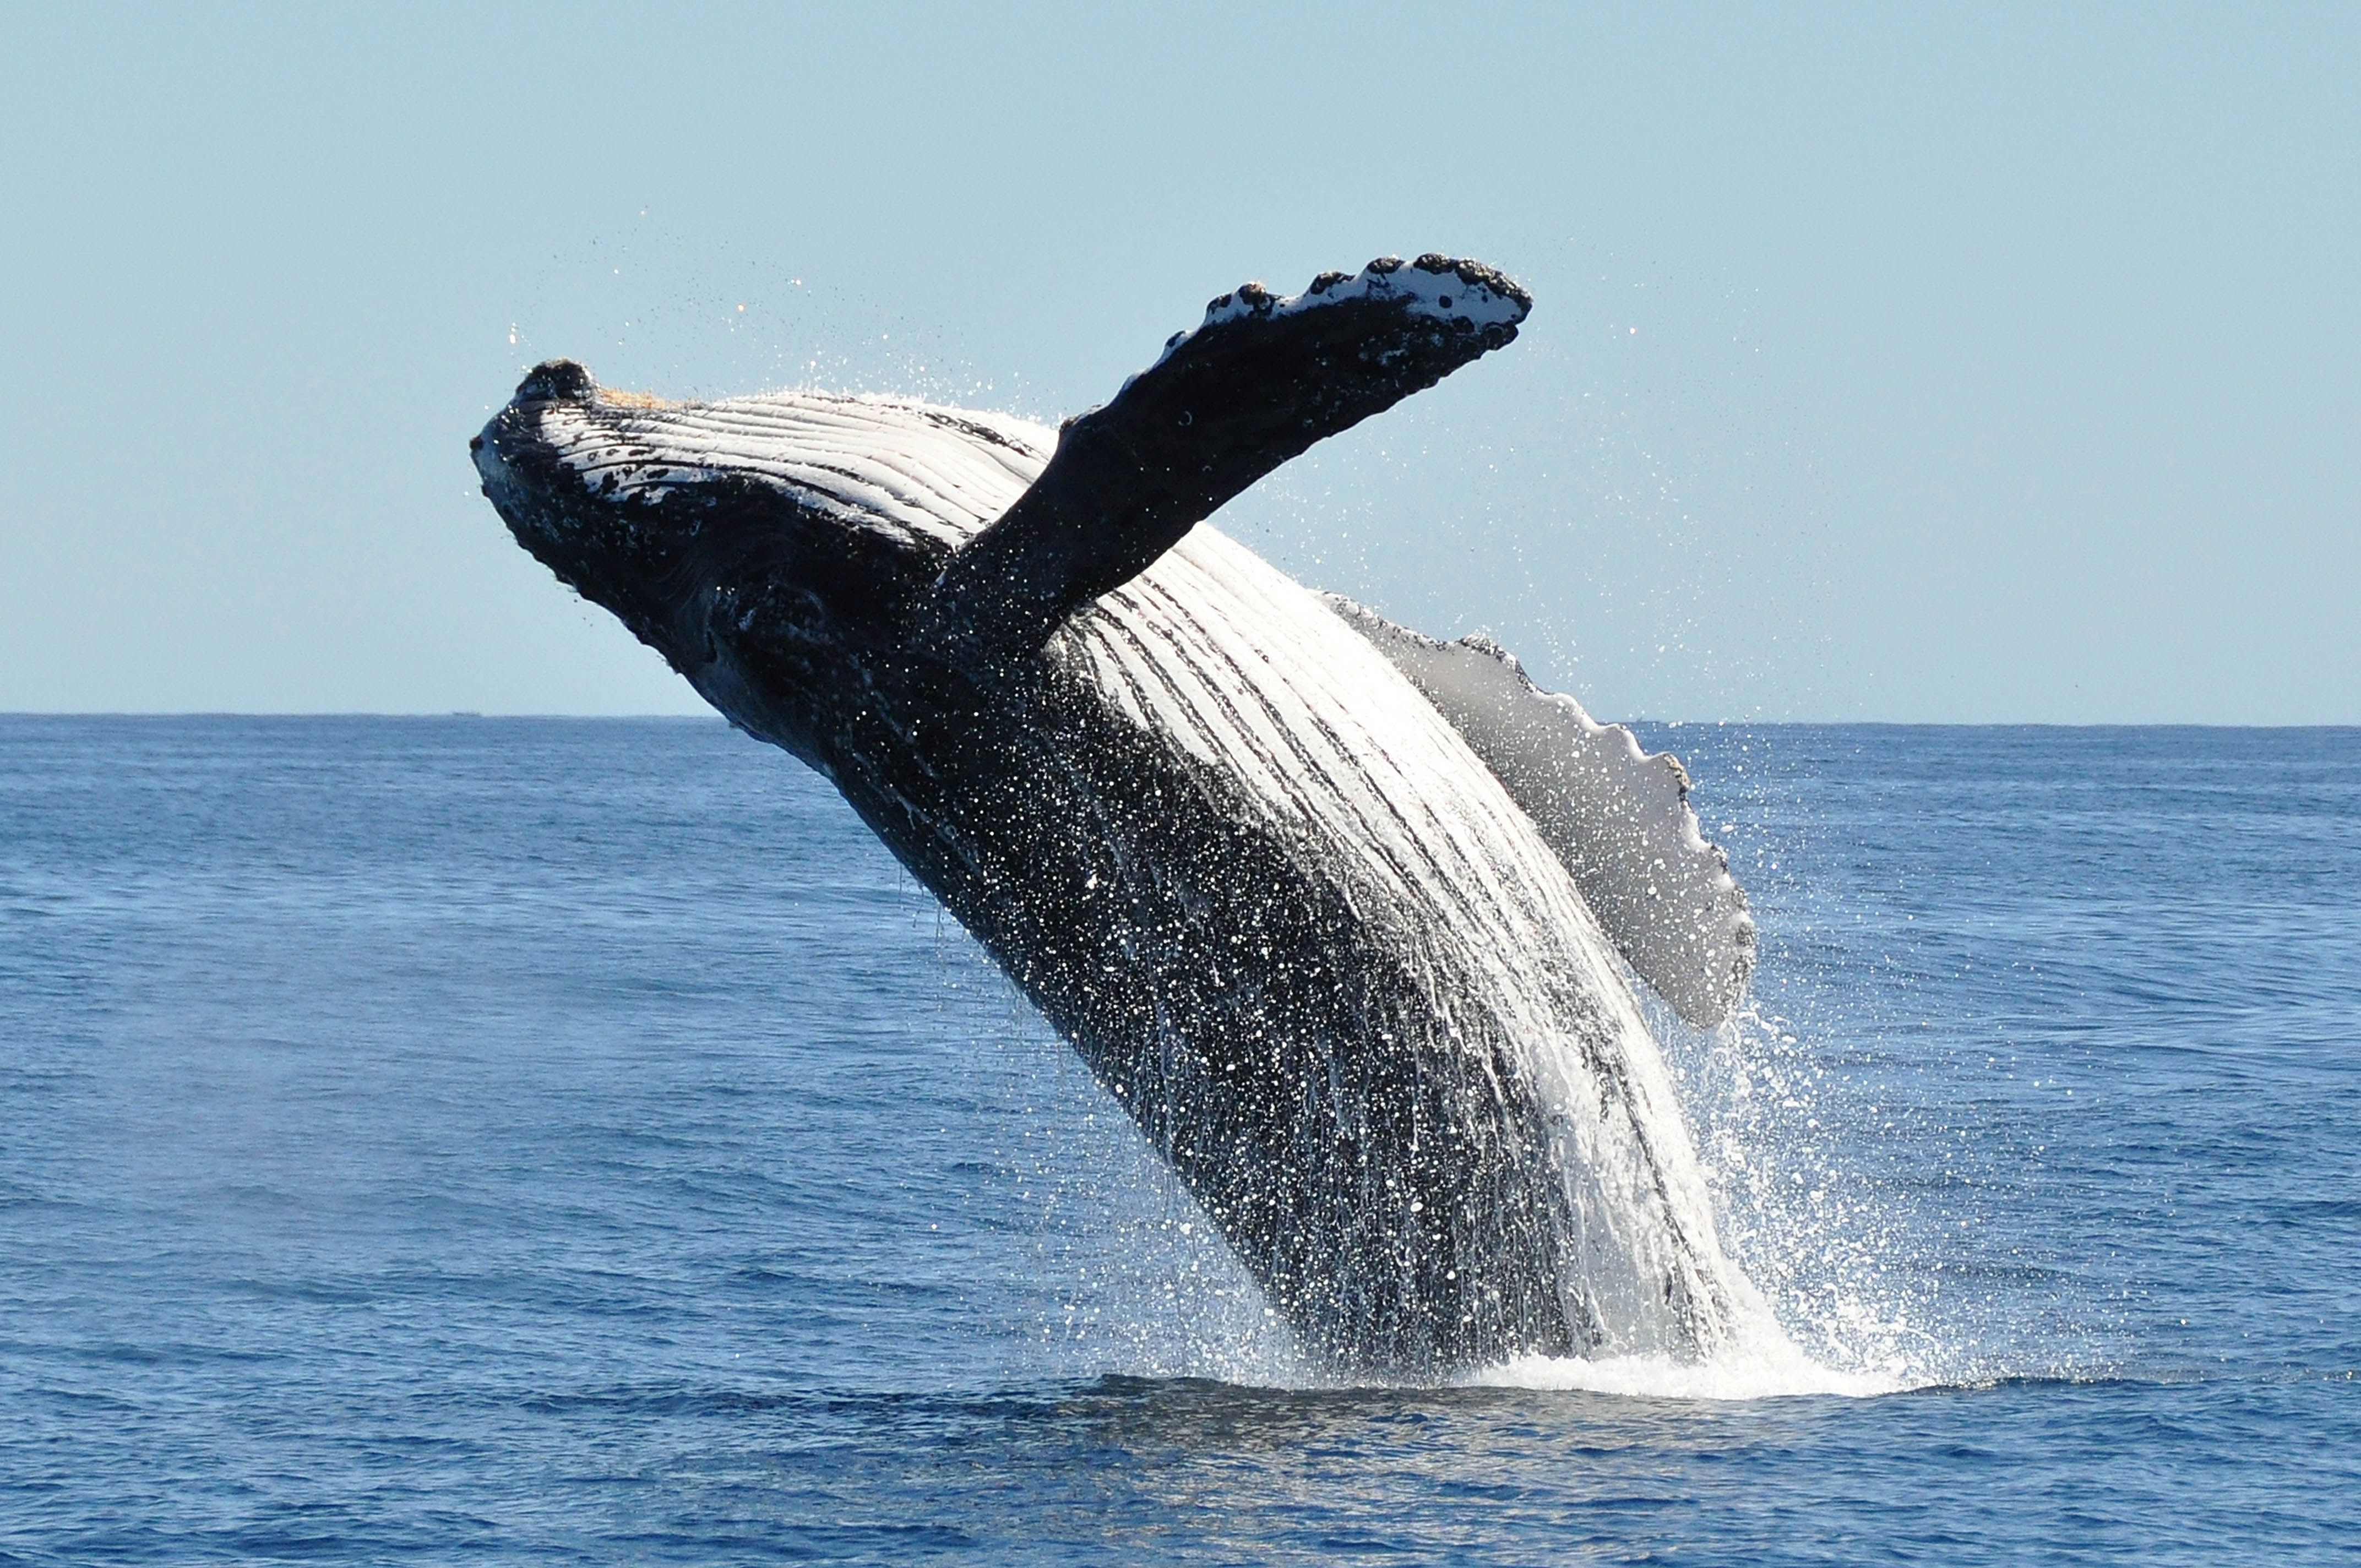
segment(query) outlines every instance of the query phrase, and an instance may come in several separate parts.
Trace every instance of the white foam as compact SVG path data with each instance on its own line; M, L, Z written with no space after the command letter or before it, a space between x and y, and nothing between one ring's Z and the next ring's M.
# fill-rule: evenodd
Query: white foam
M1926 1386L1898 1373L1849 1373L1823 1366L1790 1347L1787 1351L1688 1363L1660 1355L1635 1355L1589 1360L1569 1357L1528 1356L1475 1372L1459 1379L1460 1386L1589 1392L1637 1398L1698 1401L1740 1401L1799 1397L1871 1398Z

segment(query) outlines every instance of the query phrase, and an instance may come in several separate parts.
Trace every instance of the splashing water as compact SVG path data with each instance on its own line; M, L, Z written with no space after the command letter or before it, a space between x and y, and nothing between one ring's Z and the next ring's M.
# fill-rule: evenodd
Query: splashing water
M1677 954L1593 913L1653 908L1663 856L1710 856L1678 801L1603 817L1598 836L1631 839L1588 897L1526 803L1562 781L1518 779L1521 680L1466 685L1499 744L1479 760L1465 716L1437 703L1361 625L1209 526L1201 525L1135 577L1073 613L1005 696L946 708L932 684L897 698L893 665L813 676L802 652L780 665L820 718L781 727L767 670L714 652L683 665L718 706L820 766L1071 1041L1242 1256L1301 1339L1341 1371L1434 1376L1524 1349L1700 1361L1785 1343L1768 1305L1725 1254L1676 1091L1617 953ZM799 393L688 406L603 393L578 366L530 382L491 438L488 487L533 545L558 559L615 530L579 523L567 507L719 549L695 497L759 478L795 514L925 549L957 548L1029 492L1058 437L1006 417ZM729 612L741 630L770 614L759 593ZM763 636L819 638L791 619ZM676 561L653 580L702 581Z
M1648 1398L1739 1400L1805 1395L1862 1397L1984 1379L1996 1373L1943 1336L1938 1303L1895 1260L1901 1225L1847 1164L1848 1146L1813 1124L1842 1114L1843 1090L1812 1064L1796 1037L1753 1008L1711 1031L1687 1029L1649 1007L1685 1101L1699 1118L1702 1173L1741 1305L1713 1353L1701 1358L1643 1351L1575 1356L1522 1356L1455 1375L1457 1387L1578 1391ZM1009 1078L1004 1100L1011 1138L1002 1148L1018 1203L1031 1213L1029 1269L1046 1294L1034 1341L1060 1365L1153 1377L1198 1377L1242 1387L1290 1389L1383 1386L1309 1362L1216 1229L1071 1053L1047 1037L1021 999L976 970L974 949L943 933L944 983L965 997L979 982L1001 997L991 1058ZM1048 1104L1097 1109L1044 1114Z
M1554 1236L1463 1237L1453 1251L1476 1256L1497 1244L1548 1248L1593 1357L1658 1357L1675 1363L1799 1359L1764 1299L1721 1250L1710 1200L1671 1078L1615 952L1558 859L1451 724L1327 605L1211 528L1202 528L1132 585L1076 621L1061 651L1087 672L1115 710L1224 780L1353 893L1354 905L1424 972L1435 1071L1454 1071L1456 1042L1497 1040L1543 1114L1545 1159L1561 1189ZM1463 1208L1444 1223L1486 1223Z

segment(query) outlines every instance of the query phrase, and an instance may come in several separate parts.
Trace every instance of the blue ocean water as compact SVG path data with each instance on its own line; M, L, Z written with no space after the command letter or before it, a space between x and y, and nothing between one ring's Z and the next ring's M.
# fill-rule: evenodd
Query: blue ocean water
M1680 1398L1543 1387L1312 1387L1235 1268L1093 1083L812 773L713 722L6 718L0 740L0 1563L234 1562L2304 1562L2361 1554L2361 731L1678 727L1648 737L1682 753L1763 921L1757 1013L1717 1036L1664 1028L1731 1245L1807 1350L1903 1389L1872 1397Z

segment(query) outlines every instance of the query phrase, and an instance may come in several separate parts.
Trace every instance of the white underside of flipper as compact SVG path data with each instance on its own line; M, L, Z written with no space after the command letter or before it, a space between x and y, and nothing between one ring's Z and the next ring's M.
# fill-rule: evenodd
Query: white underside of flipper
M1755 926L1721 849L1707 840L1686 800L1689 779L1675 757L1646 753L1628 728L1597 723L1571 696L1540 690L1506 650L1480 636L1447 643L1413 632L1341 596L1325 595L1332 607L1376 646L1449 720L1532 819L1574 878L1606 933L1639 975L1691 1024L1709 1026L1726 1019L1745 993L1754 963Z

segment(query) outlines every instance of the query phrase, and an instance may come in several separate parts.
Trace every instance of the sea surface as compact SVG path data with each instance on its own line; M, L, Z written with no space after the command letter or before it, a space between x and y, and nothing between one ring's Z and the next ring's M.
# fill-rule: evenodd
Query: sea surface
M1755 1011L1716 1035L1662 1027L1732 1247L1804 1351L1873 1394L1801 1393L1780 1369L1525 1363L1450 1388L1321 1387L1108 1099L813 773L714 721L0 718L0 1563L2302 1563L2361 1558L2361 730L1658 727L1753 899L1764 936Z

